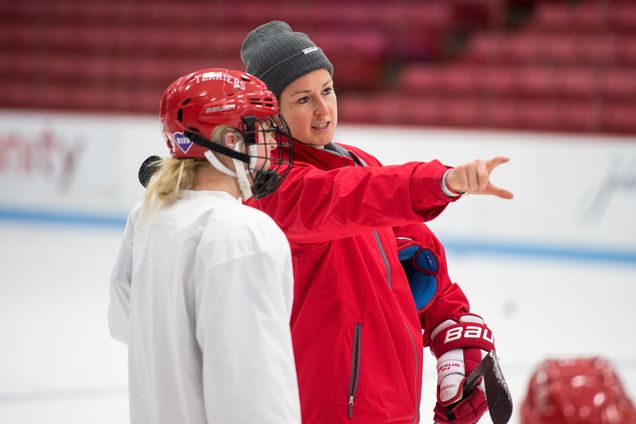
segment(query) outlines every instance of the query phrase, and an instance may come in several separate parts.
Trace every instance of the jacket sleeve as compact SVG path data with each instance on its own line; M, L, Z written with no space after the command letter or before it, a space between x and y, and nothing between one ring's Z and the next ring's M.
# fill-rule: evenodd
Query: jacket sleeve
M288 269L275 261L270 253L259 253L207 267L202 277L205 282L198 290L196 314L196 338L202 352L204 399L209 422L230 423L300 423L300 408L296 372L289 324L293 294L293 279L290 261Z
M424 347L430 344L429 335L436 326L447 319L456 319L470 311L470 305L460 286L452 281L448 273L447 260L444 248L440 241L426 225L421 223L393 228L397 237L410 238L417 244L432 251L438 262L437 278L438 282L437 293L429 305L419 314L421 326L424 331Z
M278 191L257 201L257 207L272 216L291 242L305 243L318 242L348 237L379 227L391 227L431 220L441 213L449 203L457 199L445 195L441 188L441 178L448 168L437 161L427 162L413 162L401 165L357 167L344 167L326 171L304 165L295 165Z
M117 259L112 272L110 282L110 296L108 310L108 320L110 333L113 338L127 344L129 333L129 320L130 298L133 255L134 222L137 212L133 211L129 216L127 221Z

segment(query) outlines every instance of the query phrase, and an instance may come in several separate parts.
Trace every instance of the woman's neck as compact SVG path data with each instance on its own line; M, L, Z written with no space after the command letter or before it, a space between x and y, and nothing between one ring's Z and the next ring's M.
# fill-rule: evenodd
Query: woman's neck
M198 168L194 175L194 179L191 190L209 190L226 192L234 197L239 198L242 196L236 178L221 172L211 166L205 165Z

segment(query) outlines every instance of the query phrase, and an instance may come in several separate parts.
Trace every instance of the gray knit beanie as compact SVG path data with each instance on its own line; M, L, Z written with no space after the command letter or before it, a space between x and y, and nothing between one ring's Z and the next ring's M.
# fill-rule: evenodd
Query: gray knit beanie
M301 76L318 69L325 69L333 76L333 67L322 50L313 43L306 34L299 32L293 32L291 28L287 23L280 21L273 21L258 27L250 32L244 40L241 50L241 58L246 68L246 72L262 80L273 93L278 97L287 86Z

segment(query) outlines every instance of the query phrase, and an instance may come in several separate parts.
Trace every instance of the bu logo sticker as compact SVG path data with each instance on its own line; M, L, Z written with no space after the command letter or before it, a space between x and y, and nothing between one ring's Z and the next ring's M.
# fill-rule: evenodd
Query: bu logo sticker
M182 153L187 153L192 146L194 144L181 132L177 132L173 133L173 137L174 143L184 152Z

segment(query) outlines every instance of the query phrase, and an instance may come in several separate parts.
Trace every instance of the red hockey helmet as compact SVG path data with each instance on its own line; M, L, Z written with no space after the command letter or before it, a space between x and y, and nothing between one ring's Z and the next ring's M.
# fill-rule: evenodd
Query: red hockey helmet
M163 133L173 158L204 158L210 149L246 163L250 171L252 190L257 198L267 195L277 188L290 169L292 157L291 149L292 145L290 132L284 120L279 114L277 101L274 95L262 81L242 71L217 68L209 68L196 71L183 76L175 81L165 90L160 103L160 117ZM238 152L210 141L214 130L219 124L235 128L241 133L246 144L246 152ZM259 161L255 147L258 132L262 133L266 144L274 142L280 153L274 158L266 157L267 161ZM255 169L256 163L270 163L271 169ZM236 169L240 175L244 171Z
M528 392L521 406L521 424L636 424L636 411L633 404L625 393L617 375L605 359L598 357L589 358L557 359L546 359L534 372L529 383Z
M160 116L163 132L172 156L176 158L204 158L204 152L209 149L199 145L182 135L187 131L200 135L206 139L210 139L213 129L220 125L226 125L238 129L244 127L243 117L253 116L257 119L269 118L278 116L278 107L276 97L270 92L262 81L244 72L217 68L211 68L196 71L181 77L175 81L165 90L160 103Z

